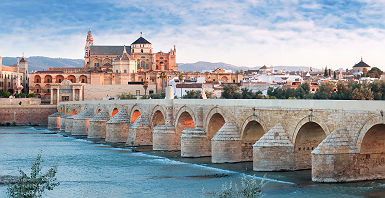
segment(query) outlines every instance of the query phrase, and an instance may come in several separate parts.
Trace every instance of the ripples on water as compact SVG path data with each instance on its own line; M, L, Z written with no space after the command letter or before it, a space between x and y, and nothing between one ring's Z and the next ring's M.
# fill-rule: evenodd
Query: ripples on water
M18 168L28 171L37 154L41 151L44 167L58 165L58 172L57 176L61 184L52 191L47 191L46 197L176 197L202 197L202 189L205 189L203 195L209 197L214 192L221 189L224 183L240 181L241 171L261 179L265 174L269 182L263 190L265 197L385 197L385 180L338 184L321 184L311 182L311 171L282 172L268 173L252 172L252 162L229 164L210 164L210 158L179 158L180 152L133 152L131 148L115 148L105 144L101 144L85 139L77 139L73 137L66 137L43 128L25 127L14 127L10 128L2 127L0 131L0 175L18 175ZM0 197L6 197L6 186L0 186Z

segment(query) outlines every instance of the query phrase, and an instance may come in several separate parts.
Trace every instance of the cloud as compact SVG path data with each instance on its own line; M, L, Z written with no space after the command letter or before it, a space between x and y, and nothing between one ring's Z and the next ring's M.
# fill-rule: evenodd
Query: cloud
M214 1L194 0L190 1L178 0L173 1L165 0L152 1L148 0L111 0L107 1L95 0L57 2L53 4L47 4L43 1L15 1L5 0L0 3L0 9L5 11L0 20L5 23L0 24L0 56L18 56L24 51L26 55L39 55L57 57L82 58L87 28L92 24L95 42L99 45L117 45L130 44L139 36L139 32L144 32L144 36L152 42L155 50L167 51L175 44L177 48L177 62L210 61L225 62L237 65L251 66L264 65L299 65L325 67L352 67L362 55L367 63L385 69L382 52L385 51L385 15L383 11L385 1L359 0L324 1L320 0L273 0L269 1L255 0L244 0Z

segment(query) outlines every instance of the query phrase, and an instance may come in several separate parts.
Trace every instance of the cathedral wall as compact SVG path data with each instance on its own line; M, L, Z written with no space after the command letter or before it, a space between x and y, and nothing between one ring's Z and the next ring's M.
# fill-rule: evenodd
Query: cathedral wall
M84 86L84 100L102 100L104 96L105 97L109 96L110 97L116 97L121 94L129 94L136 95L137 90L139 90L139 92L140 96L144 95L145 91L143 87L144 86L140 84L130 85L125 84L119 85L101 85L89 84ZM155 85L150 85L147 89L147 94L149 94L149 91L152 90L155 92L156 88Z

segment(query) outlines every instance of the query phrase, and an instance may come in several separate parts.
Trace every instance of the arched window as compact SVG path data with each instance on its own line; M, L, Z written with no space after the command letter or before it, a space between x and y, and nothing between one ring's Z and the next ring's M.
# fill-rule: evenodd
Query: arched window
M127 73L127 70L124 70L124 73Z
M140 63L137 64L137 69L140 69Z
M144 70L145 66L145 62L143 61L141 61L141 66Z
M143 53L143 49L141 49L141 53Z

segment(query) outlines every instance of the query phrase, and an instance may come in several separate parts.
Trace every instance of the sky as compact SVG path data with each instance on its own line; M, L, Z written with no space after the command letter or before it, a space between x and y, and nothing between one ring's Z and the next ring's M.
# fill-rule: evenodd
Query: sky
M248 0L103 0L0 0L0 56L38 56L73 58L83 58L85 41L88 28L92 28L95 45L130 45L143 33L143 37L151 42L155 51L167 52L176 44L178 63L188 63L200 61L223 62L240 66L300 66L338 68L350 68L362 58L368 64L385 70L385 0Z

